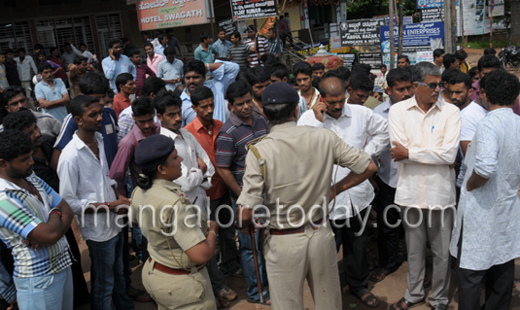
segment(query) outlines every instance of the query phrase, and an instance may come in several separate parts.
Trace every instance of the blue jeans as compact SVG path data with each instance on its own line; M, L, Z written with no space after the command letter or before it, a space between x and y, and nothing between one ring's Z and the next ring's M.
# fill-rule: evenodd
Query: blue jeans
M128 309L133 310L134 306L131 300L126 294L126 286L123 274L123 258L122 260L124 239L122 231L120 233L108 241L102 242L98 242L87 240L87 244L89 249L91 261L91 309L96 310L112 310L111 302L112 299L117 310Z
M27 278L14 278L14 282L17 289L17 297L18 305L20 310L64 310L73 309L73 281L71 268L67 267L66 269L52 275Z
M247 293L249 298L255 300L259 300L259 294L252 247L251 236L238 231L239 245L238 251L242 265L242 266L247 287ZM267 282L267 276L265 266L265 261L263 253L263 240L260 229L255 235L255 241L257 250L261 281L263 288ZM234 200L232 202L234 211L236 212L237 206ZM268 293L264 287L263 292L264 296Z

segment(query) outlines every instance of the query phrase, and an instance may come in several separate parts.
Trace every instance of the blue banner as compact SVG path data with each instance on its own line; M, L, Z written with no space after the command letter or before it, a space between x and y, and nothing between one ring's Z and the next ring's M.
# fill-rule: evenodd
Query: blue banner
M444 36L444 27L443 22L425 22L427 23L408 24L404 25L403 36L403 47L407 47L408 50L415 48L422 50L426 48L433 50L443 46ZM390 35L388 26L380 26L381 34L381 44L383 53L389 53L390 49ZM396 26L394 30L395 47L398 47L398 27Z
M441 7L443 7L443 0L417 0L417 9L439 8Z

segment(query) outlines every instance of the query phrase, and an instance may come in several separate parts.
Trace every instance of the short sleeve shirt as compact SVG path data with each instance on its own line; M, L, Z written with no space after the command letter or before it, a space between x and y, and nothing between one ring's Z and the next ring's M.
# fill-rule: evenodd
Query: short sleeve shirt
M53 79L54 87L52 88L43 80L36 85L35 88L36 100L44 99L50 101L54 101L62 99L64 95L68 94L67 88L61 79ZM67 110L65 106L61 106L50 109L42 109L42 112L50 114L55 117L58 121L62 122L67 115Z

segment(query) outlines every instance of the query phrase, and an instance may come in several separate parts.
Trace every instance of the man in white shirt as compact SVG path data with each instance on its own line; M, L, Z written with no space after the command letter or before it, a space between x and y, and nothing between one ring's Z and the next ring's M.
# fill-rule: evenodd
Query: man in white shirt
M36 65L32 57L27 55L26 54L26 50L23 48L18 48L18 55L20 56L13 59L16 61L18 72L22 87L25 89L27 97L31 104L31 109L34 109L33 103L34 101L32 98L30 90L32 77L38 73Z
M305 112L298 121L298 125L306 125L330 129L336 133L341 139L353 147L363 150L371 156L378 156L389 144L388 123L384 118L365 107L358 105L346 104L344 81L337 77L331 76L323 79L320 83L320 93L323 97L323 102L317 102L312 111ZM365 219L371 208L367 208L374 198L374 190L370 182L366 181L338 195L328 208L330 209L336 205L330 214L333 227L337 234L341 233L341 237L343 245L343 259L346 278L351 292L369 307L377 307L380 301L367 289L369 274L365 249L367 234ZM335 167L338 171L334 183L338 182L351 172L348 168ZM370 142L366 142L370 138Z
M412 74L414 97L395 104L390 108L389 117L390 137L394 147L390 149L392 158L398 162L398 171L395 204L402 206L403 226L405 230L408 261L407 289L404 297L393 304L390 309L406 309L426 302L423 284L425 271L426 244L429 239L434 254L433 261L432 289L429 299L430 307L437 309L448 309L448 290L451 276L449 246L454 218L454 206L456 201L455 188L455 172L451 166L455 163L460 137L460 113L457 107L444 101L440 97L441 78L439 69L433 64L428 62L421 62L414 66Z
M94 56L91 52L87 50L86 45L85 43L80 43L79 45L79 49L78 49L72 44L70 44L70 46L75 54L79 56L85 57L88 59L88 63L92 63Z
M379 155L379 171L377 181L379 189L376 200L378 236L377 240L378 246L378 255L380 266L371 276L370 280L374 282L379 282L385 279L387 275L393 272L399 267L398 254L399 242L404 235L403 229L401 225L395 225L400 219L399 210L393 207L387 207L394 204L397 181L397 162L392 160L390 152L390 145ZM412 78L409 70L402 68L395 68L388 73L386 77L387 84L386 91L390 98L373 109L374 113L379 115L388 120L388 116L391 106L401 101L410 99L414 94L412 86Z
M101 128L103 107L97 98L90 96L82 95L75 98L72 102L70 108L74 120L78 125L78 129L71 140L63 150L60 157L57 170L60 180L60 194L70 205L76 215L82 235L88 246L91 260L91 308L96 309L107 310L112 309L111 305L112 299L117 309L134 309L133 304L126 294L126 286L123 274L123 243L124 237L121 231L122 221L117 222L127 211L126 207L131 202L116 190L116 182L108 177L109 169L104 149L103 136L98 132Z

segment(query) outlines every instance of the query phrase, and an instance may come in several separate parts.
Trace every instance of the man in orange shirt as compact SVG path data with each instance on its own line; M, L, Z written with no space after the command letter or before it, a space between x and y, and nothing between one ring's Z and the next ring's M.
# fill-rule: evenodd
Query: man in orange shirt
M227 187L216 171L212 178L212 187L206 191L210 199L211 218L219 217L217 223L222 224L219 228L219 242L221 257L221 262L220 267L223 273L227 275L241 274L240 266L236 260L237 254L236 244L234 240L235 232L234 224L227 228L223 227L222 225L227 226L233 217L231 209L223 207L219 209L219 207L224 205L231 206L231 202L229 196ZM192 107L198 116L184 128L192 133L205 151L213 164L216 168L216 139L218 133L223 124L220 120L213 119L214 103L214 95L210 88L203 86L192 91L191 94Z
M116 81L117 93L114 98L113 104L113 108L116 113L117 118L119 118L120 113L125 109L131 105L131 100L129 99L130 95L135 94L136 88L133 76L129 73L122 73L117 76Z

